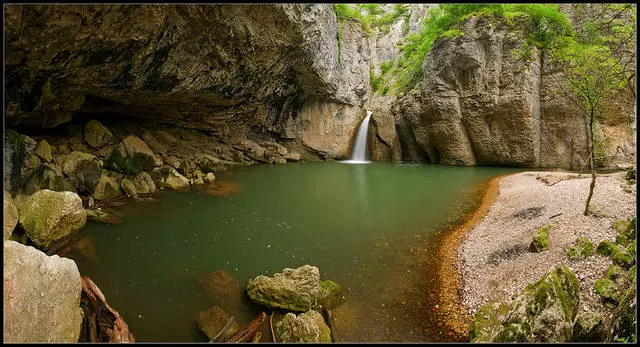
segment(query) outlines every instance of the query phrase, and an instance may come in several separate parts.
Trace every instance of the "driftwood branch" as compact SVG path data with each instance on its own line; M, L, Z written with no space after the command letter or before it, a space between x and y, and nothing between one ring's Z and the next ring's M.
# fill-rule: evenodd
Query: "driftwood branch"
M273 320L274 312L272 312L269 319L270 328L272 339L272 340L275 344L276 340L276 339L273 327Z
M251 341L253 336L259 331L266 318L266 312L261 312L253 321L243 327L233 336L226 342L247 342Z
M129 330L127 325L117 311L110 307L103 294L97 286L89 277L81 276L82 284L82 295L81 306L85 314L85 321L83 325L85 327L84 338L90 342L135 342L135 338Z

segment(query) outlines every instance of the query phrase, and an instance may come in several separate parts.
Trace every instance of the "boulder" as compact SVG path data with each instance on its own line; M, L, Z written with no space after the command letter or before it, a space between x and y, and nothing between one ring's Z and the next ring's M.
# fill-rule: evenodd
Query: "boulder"
M149 148L143 140L135 136L129 136L119 143L105 163L110 169L132 175L135 175L143 171L151 171L156 164L157 160L154 154Z
M619 301L619 295L618 290L615 284L612 280L606 278L602 278L595 281L594 288L597 294L602 297L602 298L607 304L616 303Z
M45 189L56 191L68 191L75 192L76 190L72 183L64 176L62 169L52 163L50 164L46 163L39 166L27 175L21 185L19 190L25 194L30 195L40 190Z
M534 234L533 239L530 245L529 250L531 252L539 253L549 248L549 230L550 226L548 225L537 230Z
M320 278L318 267L307 265L295 269L285 268L281 273L277 273L272 277L260 275L253 279L249 280L247 287L247 294L252 301L267 307L277 309L283 309L298 312L304 312L308 311L316 306L319 292Z
M197 166L196 165L193 161L189 159L184 159L186 160L183 160L178 168L179 173L185 176L190 177Z
M189 180L176 171L174 168L170 167L169 172L164 181L164 186L171 189L176 190L184 190L189 188Z
M124 178L121 182L121 187L125 194L130 197L134 197L138 195L136 191L135 186L131 180Z
M66 258L61 258L56 255L50 256L32 247L23 245L13 241L4 241L4 331L4 342L15 342L19 343L32 342L49 343L78 342L82 321L82 311L80 307L80 300L82 288L79 271L74 261Z
M129 196L135 197L139 194L146 194L155 193L156 189L156 186L153 180L149 174L145 172L141 172L132 180L126 178L122 180L121 185L122 190Z
M17 224L19 216L17 207L16 207L10 194L5 189L4 194L4 201L3 208L4 212L3 216L4 222L4 240L7 240L11 235L14 229Z
M6 129L4 136L3 159L4 168L3 170L4 174L3 178L4 187L10 192L16 192L18 187L24 170L28 164L32 153L36 146L36 142L34 140L27 136L22 135L11 129Z
M607 323L607 331L608 341L615 341L621 338L625 338L629 341L633 341L636 332L637 322L636 305L637 301L636 292L636 280L634 276L633 282L625 292L620 301L620 303L614 310L610 319Z
M203 173L215 172L220 170L223 165L220 159L211 155L201 153L196 156L196 162L197 166L201 169Z
M113 138L113 134L103 124L96 120L91 120L85 124L84 129L84 138L87 143L92 147L97 149L101 147L107 143Z
M285 157L286 160L289 161L298 161L301 159L301 155L297 152L289 152Z
M144 132L146 133L142 134L142 138L152 151L159 154L164 155L167 153L167 148L163 145L149 132Z
M233 320L235 319L218 306L213 306L211 309L199 312L196 321L199 329L203 331L209 338L213 342L224 342L236 334L240 328L238 324Z
M583 237L578 237L575 242L573 246L569 246L565 247L565 251L570 260L575 260L584 259L588 257L593 255L595 251L594 245L587 238Z
M177 169L180 167L181 163L181 162L177 157L173 156L168 156L165 161L166 161L167 164Z
M212 183L214 182L216 177L215 176L211 171L204 176L204 182L207 183Z
M330 309L332 309L336 307L343 303L343 300L341 288L338 284L331 280L326 280L320 282L317 304Z
M582 313L577 316L573 329L573 333L572 342L602 342L605 337L605 326L603 317L595 314L587 313Z
M53 159L52 154L52 149L51 147L46 140L41 140L37 145L34 150L34 153L45 162L49 162Z
M77 151L73 151L72 153L63 157L61 165L63 171L69 178L71 183L72 183L79 193L93 194L96 186L99 182L102 174L102 170L103 162L91 154Z
M235 148L243 152L250 158L257 161L265 162L265 156L266 150L262 147L256 143L250 140L243 140L234 145L234 149Z
M123 193L120 184L119 175L103 170L99 181L95 189L93 197L97 200L104 200L111 199L117 197Z
M321 314L314 310L297 315L289 312L275 326L275 332L276 338L282 342L331 342L331 331L325 322Z
M266 149L267 155L272 156L286 156L288 153L288 149L283 146L275 142L269 141L265 141L260 143L260 145Z
M508 312L508 307L503 303L494 302L483 306L479 308L474 317L470 329L470 342L492 342L500 331L502 330L502 324Z
M556 265L539 280L529 284L517 298L511 303L501 331L497 335L493 342L565 342L571 340L573 323L577 314L580 300L579 281L575 274L564 265Z
M20 213L19 222L21 227L25 230L26 234L33 242L37 246L46 249L53 243L58 240L69 235L83 227L86 221L86 213L82 205L82 200L76 193L70 192L57 192L46 189L39 191L28 197L24 203L20 206Z

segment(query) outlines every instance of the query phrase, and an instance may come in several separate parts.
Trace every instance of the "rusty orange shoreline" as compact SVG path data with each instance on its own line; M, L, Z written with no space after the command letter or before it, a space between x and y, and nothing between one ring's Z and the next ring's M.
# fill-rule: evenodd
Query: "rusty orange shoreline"
M462 282L458 249L464 240L465 236L483 219L498 196L500 180L512 174L505 174L493 178L486 182L483 188L482 195L476 209L463 217L463 222L446 233L443 237L436 251L435 259L440 259L435 266L435 283L434 290L429 293L431 301L436 303L438 309L433 312L441 323L445 333L456 341L469 341L469 328L472 318L462 303Z

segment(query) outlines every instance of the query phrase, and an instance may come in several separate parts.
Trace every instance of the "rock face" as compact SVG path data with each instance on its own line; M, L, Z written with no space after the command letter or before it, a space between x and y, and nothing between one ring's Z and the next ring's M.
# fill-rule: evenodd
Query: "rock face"
M4 194L3 212L4 226L4 240L7 240L11 235L14 229L17 224L19 215L18 214L18 210L16 207L10 194L5 189Z
M331 342L331 331L324 321L322 315L314 310L297 315L290 313L286 314L281 321L276 324L275 329L276 337L282 342Z
M575 274L564 265L556 265L539 280L529 284L521 294L509 305L507 311L503 305L485 306L478 311L471 327L472 342L570 342L573 334L573 327L578 310L580 298L580 291L579 282Z
M52 342L56 343L65 342L77 342L80 334L82 319L82 312L80 308L81 280L76 264L71 259L61 258L56 255L48 256L33 247L25 246L13 241L4 241L4 332L4 342Z
M253 279L249 280L247 287L247 294L252 301L270 308L276 308L299 312L306 312L316 306L319 292L320 278L318 267L307 265L295 269L285 268L282 273L277 273L272 277L268 277L261 275Z
M20 225L25 231L28 237L39 247L46 249L54 242L78 230L83 227L86 221L86 213L82 205L82 201L77 194L70 192L57 192L45 189L37 192L30 196L26 200L20 207L20 216L19 221Z

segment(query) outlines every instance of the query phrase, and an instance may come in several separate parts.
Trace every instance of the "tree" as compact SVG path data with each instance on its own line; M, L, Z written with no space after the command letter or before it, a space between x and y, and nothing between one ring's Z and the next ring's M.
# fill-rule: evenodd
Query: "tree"
M589 164L591 175L591 181L583 215L588 215L589 208L596 182L594 128L602 118L605 100L622 89L635 78L634 64L635 56L635 5L626 4L603 4L600 12L589 19L577 30L575 35L554 37L544 49L551 58L554 65L560 70L563 82L558 82L561 92L574 103L584 117L587 129L587 144L589 152Z

